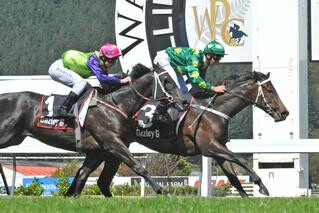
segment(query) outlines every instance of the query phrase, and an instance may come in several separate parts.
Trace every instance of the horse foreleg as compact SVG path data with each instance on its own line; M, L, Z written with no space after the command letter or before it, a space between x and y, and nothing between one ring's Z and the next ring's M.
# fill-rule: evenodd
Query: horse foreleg
M77 171L77 173L73 181L66 194L66 196L76 196L80 195L90 174L101 164L103 160L102 159L99 155L95 154L87 154L83 164L81 168Z
M221 145L221 144L217 142L212 142L214 143L210 143L210 145L208 149L203 152L203 155L214 158L218 157L225 160L236 163L238 165L244 168L252 178L255 184L256 184L260 187L259 192L262 194L269 196L269 193L266 187L262 182L261 178L250 168L249 168L247 160L241 157L235 155L235 153L231 152L225 145Z
M129 150L122 142L118 141L117 142L113 141L116 142L113 144L111 149L109 150L111 154L112 154L129 167L137 174L143 177L150 185L157 194L163 194L165 193L163 188L159 185L151 178L146 169L142 166L140 162L138 162L130 152ZM117 146L113 145L117 143Z
M105 164L101 173L98 179L97 184L100 189L100 190L105 197L112 197L112 193L110 191L110 186L113 178L118 170L119 166L121 162L116 158L115 157L107 160L105 160Z
M242 186L232 165L231 162L225 160L217 157L215 157L215 159L222 169L225 174L229 180L231 184L231 185L235 187L239 193L241 197L248 197L247 193L245 191Z

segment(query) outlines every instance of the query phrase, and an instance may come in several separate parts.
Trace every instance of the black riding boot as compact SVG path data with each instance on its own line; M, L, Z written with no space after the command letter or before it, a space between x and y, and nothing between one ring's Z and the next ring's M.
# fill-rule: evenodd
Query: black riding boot
M69 113L70 110L73 104L77 101L78 97L79 96L75 93L71 91L67 97L58 111L58 117L74 117L74 115Z

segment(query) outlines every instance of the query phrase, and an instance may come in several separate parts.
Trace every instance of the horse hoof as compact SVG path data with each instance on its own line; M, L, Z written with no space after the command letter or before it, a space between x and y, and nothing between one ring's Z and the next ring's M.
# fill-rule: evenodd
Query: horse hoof
M103 195L107 198L112 198L113 196L111 192L109 190L107 193L106 191Z
M73 197L75 195L73 194L68 192L64 194L63 197Z
M242 199L243 198L249 198L248 194L246 193L239 193Z
M164 194L165 196L170 197L172 196L172 194L168 192L165 191Z
M259 189L259 193L260 193L264 195L269 196L269 190L268 192L267 188L261 188Z
M165 192L163 188L161 188L157 190L156 193L160 195L160 194L165 195Z
M75 197L73 198L78 197L81 195L77 194L65 194L62 196L66 198L69 197Z

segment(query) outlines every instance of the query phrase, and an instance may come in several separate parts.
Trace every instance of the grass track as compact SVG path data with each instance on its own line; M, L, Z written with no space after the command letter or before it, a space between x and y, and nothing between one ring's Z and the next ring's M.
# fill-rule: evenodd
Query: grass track
M58 212L92 212L96 213L101 212L110 212L114 213L123 212L135 213L140 212L168 212L172 213L181 212L195 212L197 213L216 212L220 213L225 212L237 213L238 212L246 213L255 212L264 212L269 213L274 212L282 213L286 212L289 213L296 212L300 213L304 212L311 213L319 212L319 198L251 198L247 199L235 198L212 198L184 197L166 197L144 198L116 198L106 199L102 197L59 198L57 197L16 197L12 198L8 197L0 197L0 212L10 213L11 212L37 212L41 213Z

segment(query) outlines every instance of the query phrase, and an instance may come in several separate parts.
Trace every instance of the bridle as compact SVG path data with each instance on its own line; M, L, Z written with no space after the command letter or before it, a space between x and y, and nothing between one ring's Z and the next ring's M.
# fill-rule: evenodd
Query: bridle
M162 91L166 96L166 97L171 103L173 100L173 96L172 96L166 92L166 91L161 81L160 80L159 76L166 73L168 74L168 71L165 71L159 74L155 72L154 71L155 84L154 95L153 95L155 100L159 100L157 99L156 98L156 97L158 86L159 85Z
M261 82L258 81L257 84L258 82L258 94L257 94L255 102L257 103L254 105L260 108L263 109L268 113L266 114L271 114L273 111L273 109L269 104L263 92L262 85L265 83L269 82L270 80L269 78ZM261 96L262 98L262 100L265 105L265 107L259 104L257 106L258 100Z
M266 111L267 114L271 114L273 111L272 107L269 104L266 98L265 97L262 87L262 85L270 81L269 77L268 79L265 80L261 82L259 81L257 81L258 90L257 95L255 100L252 100L241 95L234 93L230 91L226 91L226 93L230 94L243 100L253 105ZM264 105L258 103L258 101L261 97Z
M153 94L153 100L165 100L165 99L169 101L170 103L174 102L174 100L173 96L168 93L165 89L159 77L164 74L169 73L166 71L164 71L160 73L159 74L154 71L153 72L154 74L155 86ZM146 100L150 100L150 98L146 97L139 92L133 84L134 83L130 82L130 86L133 90L139 96L143 99ZM165 96L157 98L156 97L157 92L158 88L159 86L160 88L165 95Z
M265 80L261 82L257 81L258 90L257 95L255 100L252 100L243 96L239 94L234 93L230 91L226 91L225 93L227 93L231 95L239 98L249 103L262 109L266 111L266 113L270 115L273 111L272 107L269 104L266 98L265 97L263 90L262 85L270 81L269 77L268 79ZM190 128L192 127L194 123L196 123L198 119L202 116L205 111L207 111L220 116L229 121L231 117L220 111L213 109L211 105L215 98L216 98L216 93L214 96L210 98L207 105L205 106L198 105L194 104L190 105L194 108L195 108L203 110L195 119L189 127ZM259 98L262 98L264 105L258 103Z

